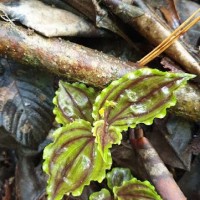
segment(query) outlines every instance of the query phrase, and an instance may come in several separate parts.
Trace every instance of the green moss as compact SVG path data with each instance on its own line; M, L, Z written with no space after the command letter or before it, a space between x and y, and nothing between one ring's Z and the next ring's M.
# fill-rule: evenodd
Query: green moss
M38 66L42 64L41 63L39 59L39 58L36 57L29 54L25 54L24 52L24 57L21 59L26 63L34 66Z

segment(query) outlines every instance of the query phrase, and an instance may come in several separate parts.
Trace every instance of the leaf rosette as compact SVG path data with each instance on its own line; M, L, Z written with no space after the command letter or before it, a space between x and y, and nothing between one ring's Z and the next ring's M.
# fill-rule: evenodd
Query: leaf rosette
M60 200L66 194L71 194L75 196L81 195L85 185L89 185L92 180L100 182L105 178L106 170L111 168L112 160L109 148L114 144L120 144L122 137L121 132L128 129L128 127L134 128L138 123L152 124L154 118L163 118L166 114L166 109L175 105L176 101L173 92L186 83L190 79L194 77L193 75L185 74L161 72L153 69L145 68L132 72L113 82L96 97L94 89L87 87L83 84L76 83L72 84L60 82L59 89L56 93L54 100L55 107L54 112L57 122L64 126L55 131L54 136L54 142L46 147L44 151L44 160L43 169L49 176L47 190L49 200ZM135 186L139 185L140 193L144 191L145 195L154 195L153 188L146 187L143 183L139 183L134 179L130 179L129 185L133 184L133 189L137 194L138 188ZM114 189L114 193L117 198L123 200L127 198L119 196L123 193L121 187L126 190L126 181L120 181L124 185L117 187L110 183ZM103 190L92 197L97 198L101 194L107 199L112 199L107 190ZM93 128L90 124L93 123ZM156 200L160 198L155 197Z

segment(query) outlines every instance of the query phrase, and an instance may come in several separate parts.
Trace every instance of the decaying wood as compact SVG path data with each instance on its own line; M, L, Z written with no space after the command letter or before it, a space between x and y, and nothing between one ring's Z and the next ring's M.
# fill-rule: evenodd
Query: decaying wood
M150 43L157 46L169 36L170 36L171 32L162 24L161 24L159 20L155 18L153 14L150 15L149 13L143 12L143 10L135 6L124 3L122 1L118 0L104 0L105 4L110 8L112 12L120 17L120 18L133 27L142 35L149 40ZM189 72L199 75L200 75L200 66L199 61L196 60L186 49L179 41L176 41L172 46L168 48L165 52Z
M139 158L141 159L147 174L148 174L149 178L149 179L153 184L158 192L164 200L186 200L186 198L182 192L173 178L171 174L166 167L156 151L151 144L147 138L143 136L143 130L138 128L135 132L135 138L131 135L130 141L133 147L133 149L135 149L138 154Z
M7 56L21 63L45 69L54 73L62 77L68 78L102 88L111 81L116 79L129 72L137 69L138 68L137 64L129 62L124 62L118 59L100 52L90 49L80 45L58 39L47 39L35 33L29 36L27 29L11 24L7 22L0 21L0 54ZM177 105L171 109L172 111L196 121L200 120L200 114L199 110L200 106L200 90L195 87L187 85L185 88L182 88L176 92L177 101ZM187 99L184 92L188 90L193 94L191 98L188 95Z
M177 102L175 107L169 109L173 112L173 113L179 116L183 116L187 119L198 121L200 120L199 116L200 106L200 88L197 86L193 84L187 84L187 86L185 87L183 87L175 92L175 94L177 97Z

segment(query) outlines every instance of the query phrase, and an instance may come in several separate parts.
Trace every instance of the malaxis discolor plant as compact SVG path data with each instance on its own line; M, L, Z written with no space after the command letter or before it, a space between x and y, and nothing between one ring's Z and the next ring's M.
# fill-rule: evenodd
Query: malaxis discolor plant
M96 181L101 182L106 176L106 170L110 170L112 163L112 159L110 149L113 144L120 144L122 137L121 132L126 131L129 127L134 128L137 124L142 123L149 125L153 123L154 118L163 118L166 114L166 109L175 105L176 101L174 94L175 90L187 83L186 81L196 76L184 73L176 73L162 72L156 69L144 68L127 74L118 80L114 81L99 94L92 88L80 83L74 83L72 84L60 81L59 88L54 99L56 120L62 127L57 129L53 135L53 142L46 147L44 151L44 160L43 169L49 176L48 181L47 192L49 200L61 200L65 194L71 194L74 196L80 196L85 186L89 185L91 181ZM115 195L115 199L124 200L124 198ZM134 181L129 180L130 182L124 184L132 185ZM153 199L159 199L160 197L156 197L152 196ZM152 189L149 182L148 187ZM115 193L119 189L114 189Z

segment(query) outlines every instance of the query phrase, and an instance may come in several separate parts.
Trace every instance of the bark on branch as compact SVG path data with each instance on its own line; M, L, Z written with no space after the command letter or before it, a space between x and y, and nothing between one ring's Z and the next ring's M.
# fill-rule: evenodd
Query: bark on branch
M27 29L17 26L7 22L0 21L0 54L7 56L21 63L45 69L54 73L60 76L68 78L102 88L111 81L116 79L129 72L138 68L136 64L129 62L124 62L118 59L100 52L87 48L83 46L59 39L47 39L35 33L30 34ZM200 91L198 88L188 85L176 92L177 100L177 105L170 110L175 113L193 120L200 120Z
M52 72L63 77L66 77L78 81L84 82L99 87L103 87L104 85L130 71L136 69L135 65L132 66L118 59L82 46L70 42L57 39L48 39L41 36L33 32L30 36L27 29L5 22L0 21L0 53L8 56L21 63L39 67L43 67Z

